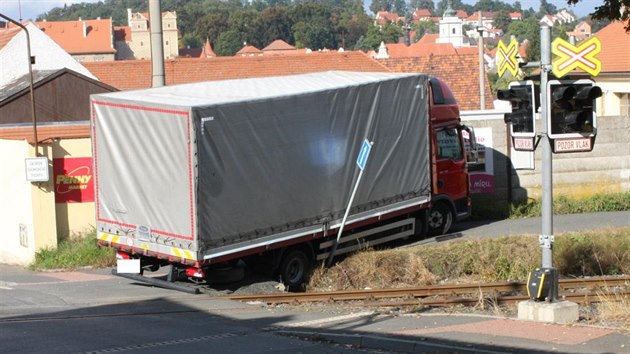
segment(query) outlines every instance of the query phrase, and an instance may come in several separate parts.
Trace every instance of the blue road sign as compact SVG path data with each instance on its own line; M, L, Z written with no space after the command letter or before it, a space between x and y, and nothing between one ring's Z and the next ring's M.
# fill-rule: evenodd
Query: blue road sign
M372 144L366 139L364 141L357 159L357 164L360 169L363 170L366 164L369 155L371 150Z

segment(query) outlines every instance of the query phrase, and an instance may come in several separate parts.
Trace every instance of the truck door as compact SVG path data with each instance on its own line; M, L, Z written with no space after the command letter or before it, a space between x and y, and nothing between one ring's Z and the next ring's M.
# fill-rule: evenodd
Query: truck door
M437 185L438 189L437 194L446 194L454 201L464 198L468 196L468 178L466 160L462 144L461 135L457 126L436 129L436 169Z

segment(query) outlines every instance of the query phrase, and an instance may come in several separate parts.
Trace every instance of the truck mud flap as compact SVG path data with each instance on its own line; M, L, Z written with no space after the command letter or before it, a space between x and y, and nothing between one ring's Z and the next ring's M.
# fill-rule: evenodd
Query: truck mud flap
M145 283L159 287L174 290L183 292L195 295L200 293L199 289L195 287L185 285L156 278L145 277L139 274L127 273L118 273L114 268L111 274L132 280Z

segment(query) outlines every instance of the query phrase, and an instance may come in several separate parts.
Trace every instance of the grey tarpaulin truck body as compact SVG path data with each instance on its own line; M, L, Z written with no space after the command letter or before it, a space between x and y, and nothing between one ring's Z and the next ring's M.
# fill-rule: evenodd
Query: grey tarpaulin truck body
M324 72L301 75L195 83L133 91L98 94L91 97L98 239L147 256L159 256L182 262L212 262L228 255L262 246L270 247L338 226L359 172L355 161L365 138L374 144L348 220L348 224L430 202L430 170L427 76L422 74Z

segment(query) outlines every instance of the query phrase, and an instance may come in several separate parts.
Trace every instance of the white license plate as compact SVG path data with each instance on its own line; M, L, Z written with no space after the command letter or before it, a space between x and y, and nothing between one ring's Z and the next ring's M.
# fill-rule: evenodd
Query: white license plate
M117 262L117 273L128 273L139 274L140 272L140 259L118 259Z

